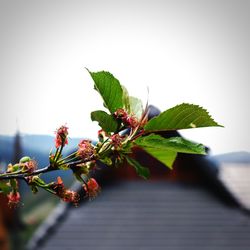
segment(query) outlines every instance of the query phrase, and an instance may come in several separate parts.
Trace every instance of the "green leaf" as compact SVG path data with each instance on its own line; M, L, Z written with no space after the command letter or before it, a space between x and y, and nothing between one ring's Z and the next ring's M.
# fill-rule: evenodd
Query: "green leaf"
M97 121L99 125L104 131L108 132L112 132L116 131L118 127L118 123L117 122L112 115L107 114L105 111L98 110L98 111L91 112L91 120L93 121Z
M126 159L129 164L134 167L138 175L144 178L144 179L148 179L150 175L150 172L148 168L142 166L139 162L134 159L127 156L126 155Z
M206 154L204 145L193 142L190 141L181 137L177 137L165 138L159 135L154 134L150 134L150 135L142 137L136 138L135 142L138 146L169 150L182 153L199 154Z
M158 116L150 120L144 127L145 131L160 131L175 130L193 128L203 127L218 126L223 127L213 120L213 119L206 110L199 106L191 104L183 103L165 111Z
M125 110L129 113L130 113L130 98L127 90L126 87L125 88L122 84L123 96L123 106Z
M135 97L130 96L129 98L130 104L130 113L133 113L139 120L141 117L143 112L143 108L142 101L139 99Z
M6 194L10 193L12 189L6 182L2 181L0 181L0 193L2 193Z
M165 149L161 149L152 147L143 147L144 150L149 154L162 163L169 168L172 169L172 166L176 158L177 154L177 152Z
M123 144L122 149L121 148L120 153L122 153L122 155L127 154L131 154L132 152L133 143L130 141L129 141L125 144Z
M94 88L99 92L104 101L104 106L112 113L113 113L119 108L123 108L123 91L121 86L119 82L111 73L103 71L99 72L92 72L88 71L93 79L95 84Z
M178 152L185 153L201 154L205 154L205 148L202 144L198 144L185 139L180 137L165 138L155 134L150 134L150 135L142 137L137 138L135 141L136 144L142 148L148 153L171 169L174 162Z

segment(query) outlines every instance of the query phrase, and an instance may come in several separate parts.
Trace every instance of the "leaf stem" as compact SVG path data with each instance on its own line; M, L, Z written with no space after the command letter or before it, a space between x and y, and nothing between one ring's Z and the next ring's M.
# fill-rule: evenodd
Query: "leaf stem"
M74 152L64 158L60 160L59 161L60 164L63 160L64 161L69 158L75 155L77 151ZM73 157L73 159L74 159L74 158Z

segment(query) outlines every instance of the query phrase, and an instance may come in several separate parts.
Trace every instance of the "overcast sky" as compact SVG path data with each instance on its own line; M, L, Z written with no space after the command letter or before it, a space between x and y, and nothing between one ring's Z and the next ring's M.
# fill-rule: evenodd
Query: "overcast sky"
M249 132L250 124L249 120L250 40L250 1L211 0L183 1L152 0L100 1L92 0L72 1L11 1L0 0L0 115L1 119L0 134L14 134L18 125L22 133L35 134L53 134L54 130L62 124L68 124L71 137L89 137L95 139L98 126L91 122L89 112L102 108L102 103L98 95L93 89L93 82L84 67L88 67L91 71L107 70L114 74L133 96L137 96L146 101L147 95L147 87L149 87L149 102L163 110L184 102L198 104L206 108L218 123L223 124L226 128L204 128L184 131L183 135L193 140L204 143L211 148L213 154L242 150L250 151Z

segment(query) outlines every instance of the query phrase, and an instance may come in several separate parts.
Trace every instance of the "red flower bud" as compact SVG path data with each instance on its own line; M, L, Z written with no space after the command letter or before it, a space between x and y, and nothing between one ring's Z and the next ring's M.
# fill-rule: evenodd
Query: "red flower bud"
M99 141L103 142L105 137L106 137L109 135L102 129L98 131L98 137Z
M62 126L56 130L55 147L57 148L61 146L66 146L64 145L68 144L68 137L67 139L68 133L68 127L67 127L63 125L64 126Z
M61 186L65 185L63 183L63 182L62 178L59 176L57 178L57 184Z
M112 141L112 145L114 145L115 149L116 149L122 146L122 142L124 138L124 137L118 134L114 134L110 137Z
M134 116L129 116L128 118L127 116L126 123L129 127L133 128L137 127L139 123L136 117Z
M70 190L66 188L65 187L63 181L60 176L58 177L57 178L57 183L54 183L54 185L52 187L58 197L65 202L70 202L74 204L76 206L78 205L80 198L79 194L77 192Z
M35 160L31 160L29 161L24 163L24 169L28 171L27 172L31 173L34 172L37 168L37 162Z
M74 204L76 206L78 206L80 198L79 194L77 192L67 189L66 188L62 196L63 197L61 197L64 202L70 202Z
M128 115L128 113L123 109L117 109L115 113L114 111L114 116L119 119L121 119L125 126L132 127L130 128L135 128L139 123L137 119L134 115Z
M84 184L83 187L87 195L91 198L95 198L97 196L101 189L99 185L95 179L94 178L90 178L87 183L88 184Z
M79 149L78 147L77 155L84 159L86 158L90 158L91 156L95 154L95 149L91 143L91 141L87 140L82 140L78 145Z
M127 113L124 109L120 108L118 109L114 112L114 115L115 117L123 120L127 118L128 114Z
M20 193L18 192L12 191L14 192L12 192L7 195L8 201L8 205L11 207L15 207L19 204L20 200L21 196L20 198Z

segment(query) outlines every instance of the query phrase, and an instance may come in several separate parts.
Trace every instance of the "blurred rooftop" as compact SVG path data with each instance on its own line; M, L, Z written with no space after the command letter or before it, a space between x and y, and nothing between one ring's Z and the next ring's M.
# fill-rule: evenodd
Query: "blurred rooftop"
M96 200L82 204L79 208L65 208L54 227L46 228L49 229L43 237L42 241L31 241L28 249L51 250L68 249L73 250L86 248L98 250L99 249L105 250L150 249L159 250L168 248L172 250L191 249L211 249L216 250L230 249L245 250L249 249L250 241L249 235L250 229L250 217L243 214L240 210L231 208L221 203L205 189L194 186L175 183L147 181L127 181L114 185L105 187L102 193Z
M227 188L239 201L243 206L250 210L250 163L237 163L223 162L225 163L221 163L219 177Z

